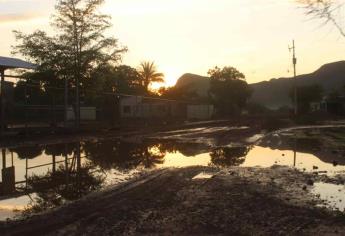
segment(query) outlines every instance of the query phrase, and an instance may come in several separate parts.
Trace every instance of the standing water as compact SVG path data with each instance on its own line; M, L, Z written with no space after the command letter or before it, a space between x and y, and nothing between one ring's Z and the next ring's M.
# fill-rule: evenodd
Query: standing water
M117 184L127 180L140 173L149 170L170 167L205 166L228 167L232 166L253 167L270 167L276 165L281 165L293 167L303 171L311 171L332 176L345 172L345 161L339 153L318 149L319 144L302 141L285 141L283 136L278 139L274 137L263 139L260 144L252 146L230 145L221 147L211 148L203 144L153 141L132 143L124 142L114 139L74 143L67 143L43 146L39 145L35 146L2 149L0 185L0 220L28 213L35 213L50 209L78 199L93 191L97 191L106 186ZM315 185L314 193L321 195L319 189L326 189L321 185ZM345 201L342 196L337 202Z

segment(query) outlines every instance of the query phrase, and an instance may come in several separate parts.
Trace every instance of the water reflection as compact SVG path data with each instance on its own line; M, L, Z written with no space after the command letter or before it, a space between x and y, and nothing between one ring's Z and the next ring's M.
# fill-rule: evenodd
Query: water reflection
M8 150L13 153L13 152L16 153L18 158L21 159L32 159L38 156L42 155L44 148L40 146L36 145L38 146L22 147L12 148Z
M302 134L298 133L293 133L285 132L287 133L274 134L267 136L260 142L259 146L267 148L281 152L284 157L286 152L287 153L293 152L293 166L299 168L304 168L308 170L312 169L317 170L321 167L326 171L337 171L345 169L343 168L335 168L338 166L345 166L345 148L343 145L343 140L338 141L338 140L334 138L334 134L332 130L332 137L331 135L319 134L317 135L306 132ZM328 128L325 132L331 132ZM310 163L310 165L305 163Z
M323 202L324 203L319 206L325 206L330 208L334 210L337 210L343 212L345 211L345 204L344 193L345 189L344 185L340 185L318 182L320 183L315 183L313 189L312 188L312 193L319 197Z
M0 192L0 219L4 219L4 216L12 216L13 212L3 213L1 209L16 209L21 211L25 208L24 213L37 212L59 206L67 202L75 200L110 183L115 183L109 179L121 181L131 176L133 170L138 171L144 169L150 169L168 166L180 166L177 162L170 160L177 160L176 156L187 157L193 157L207 151L205 145L195 144L196 145L169 142L159 143L153 141L132 143L109 139L107 140L49 145L45 146L36 146L2 149L2 166ZM192 159L196 162L200 161L197 157ZM186 161L185 165L193 165ZM206 163L210 161L208 155ZM21 199L20 203L14 199ZM9 207L9 200L13 200Z
M82 149L79 143L73 144L53 145L45 147L36 146L32 147L23 147L6 150L2 149L2 170L0 190L0 196L1 200L0 207L9 199L20 196L28 196L27 201L27 205L25 213L32 212L36 212L61 205L65 202L75 200L91 192L100 188L105 178L103 172L95 167L90 161L83 160L81 155ZM8 159L11 159L10 166L7 165ZM18 208L14 205L7 208ZM34 197L30 196L34 193Z
M250 150L250 147L242 146L235 146L233 147L222 147L214 149L210 154L212 164L216 166L222 167L239 166L244 163L247 155Z
M92 165L88 164L77 168L61 166L55 171L50 171L45 175L36 176L36 175L29 177L27 187L30 191L35 193L35 196L26 209L25 213L34 213L60 206L66 202L76 200L85 195L91 192L99 189L104 181L105 177L100 170L95 169Z
M327 171L327 174L345 171L345 162L341 152L336 152L323 149L319 140L305 137L299 139L289 133L281 135L273 135L269 138L265 138L258 146L227 146L210 149L207 145L191 143L182 143L170 141L152 140L132 143L111 139L85 142L14 148L1 150L0 214L0 220L4 216L12 216L13 212L9 213L2 209L22 210L26 207L26 213L39 211L52 208L77 199L110 183L117 183L131 177L134 172L139 172L145 169L149 169L169 167L182 167L199 165L204 166L230 167L235 166L251 167L255 166L268 167L275 165L282 165L293 166L301 170L314 171Z
M111 140L105 140L105 141L85 143L84 147L84 151L87 157L95 164L106 170L114 169L124 170L128 170L135 169L140 167L147 168L153 168L160 164L164 163L165 152L161 149L159 145L154 144L140 143L132 143L122 142Z

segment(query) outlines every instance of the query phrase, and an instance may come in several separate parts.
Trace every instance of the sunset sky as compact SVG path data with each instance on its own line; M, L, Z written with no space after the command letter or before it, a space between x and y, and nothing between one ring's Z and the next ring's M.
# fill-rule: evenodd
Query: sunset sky
M152 60L156 62L158 69L166 75L167 85L173 85L182 74L187 72L206 75L209 68L216 66L234 66L245 74L248 82L252 83L273 78L292 75L290 54L288 50L288 46L292 39L296 40L298 63L298 73L308 73L313 71L323 64L345 59L345 41L331 25L321 27L321 22L308 19L301 8L292 0L107 0L102 10L112 16L114 26L110 33L119 39L120 43L129 47L129 52L125 56L123 62L136 68L142 60ZM54 10L55 0L0 0L0 56L10 56L11 47L15 42L13 37L12 30L19 30L29 33L36 29L44 29L51 31L49 27L49 17Z

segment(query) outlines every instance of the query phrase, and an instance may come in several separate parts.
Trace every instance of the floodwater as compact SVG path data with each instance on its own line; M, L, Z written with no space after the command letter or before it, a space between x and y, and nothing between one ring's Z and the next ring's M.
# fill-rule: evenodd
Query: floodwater
M345 211L345 186L343 185L338 185L329 183L325 183L319 182L320 183L315 183L311 193L313 193L319 197L323 202L320 206L321 207L328 207L334 210L337 210L343 212Z
M317 149L318 142L298 145L300 141L294 142L288 142L274 136L269 139L263 139L261 143L251 146L244 146L233 144L227 146L212 148L206 145L191 143L181 143L169 141L147 141L126 142L112 139L75 143L67 143L44 146L36 146L2 149L0 195L0 221L19 215L31 213L36 213L53 208L78 199L92 192L97 191L107 186L123 182L147 170L170 167L205 166L228 167L232 166L255 167L270 167L276 165L289 166L300 170L333 176L338 174L345 173L345 160L341 154ZM322 183L316 183L313 192L334 208L345 210L344 186L332 186ZM203 174L195 178L211 178L210 174Z

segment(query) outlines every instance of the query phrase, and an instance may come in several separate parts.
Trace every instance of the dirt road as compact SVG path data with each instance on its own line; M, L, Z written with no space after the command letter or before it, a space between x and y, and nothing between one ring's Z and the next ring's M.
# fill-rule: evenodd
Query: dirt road
M196 167L162 170L116 188L92 195L86 198L51 212L18 222L1 223L0 228L0 235L135 235L140 234L159 235L163 234L172 235L230 235L295 235L299 234L312 235L336 235L345 232L345 220L344 216L314 207L317 202L306 190L308 181L312 177L297 171L281 167L265 169L249 168L232 168L219 170L214 168Z

